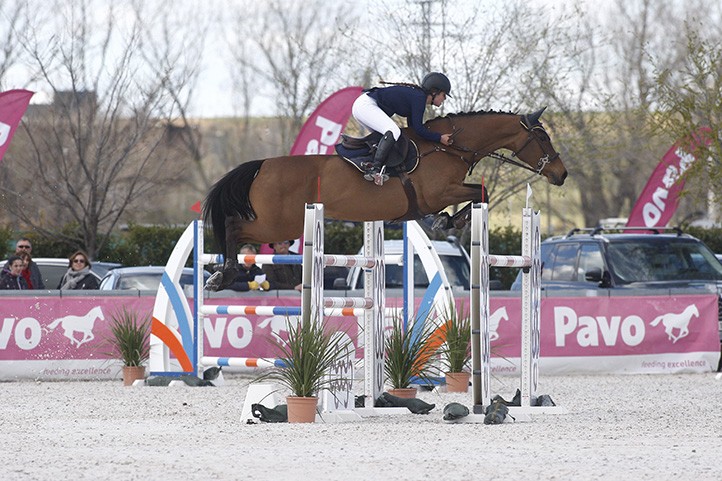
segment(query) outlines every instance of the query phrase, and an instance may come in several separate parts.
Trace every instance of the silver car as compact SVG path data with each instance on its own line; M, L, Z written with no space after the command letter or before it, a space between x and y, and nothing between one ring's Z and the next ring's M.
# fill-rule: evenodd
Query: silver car
M109 271L103 278L100 285L100 290L124 290L128 289L157 291L165 268L164 266L140 266L136 267L127 267L117 268ZM181 275L180 280L181 287L193 286L193 268L184 268ZM204 271L204 282L210 275L208 272Z

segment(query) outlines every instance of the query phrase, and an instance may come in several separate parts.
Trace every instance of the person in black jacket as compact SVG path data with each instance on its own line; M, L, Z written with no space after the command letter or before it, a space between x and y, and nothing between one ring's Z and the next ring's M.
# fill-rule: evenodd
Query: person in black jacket
M90 271L91 264L87 255L84 251L78 250L69 257L69 268L58 285L58 289L63 290L90 290L99 288L99 283L97 277Z
M271 289L302 290L302 266L299 264L263 264L263 271L266 275ZM289 241L277 242L268 245L274 250L274 255L292 255L296 253L289 250L290 246L296 241L290 240Z
M28 280L28 289L44 289L46 288L44 284L43 279L38 266L31 258L26 268L30 274L30 278ZM26 237L21 237L16 243L15 255L21 255L22 253L26 253L32 256L32 242ZM5 264L4 268L9 270L9 262Z
M250 263L242 262L239 266L239 272L235 279L227 288L232 290L244 292L251 290L262 290L266 291L270 289L269 281L266 280L266 276L259 266L254 263ZM256 248L251 244L245 244L240 249L240 255L255 255L257 252Z
M23 260L20 256L14 255L8 259L7 266L9 267L4 267L0 276L0 289L5 290L24 290L28 289L28 285L22 275L23 270L25 265Z

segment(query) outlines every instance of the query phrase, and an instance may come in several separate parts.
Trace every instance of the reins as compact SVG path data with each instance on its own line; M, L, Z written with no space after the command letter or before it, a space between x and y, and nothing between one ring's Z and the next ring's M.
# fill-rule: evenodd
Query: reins
M521 124L528 133L527 139L520 149L514 152L509 156L493 151L489 152L471 149L467 147L453 144L453 138L463 130L463 128L458 128L454 125L452 117L447 117L452 126L452 145L446 146L435 144L433 150L419 154L419 160L423 157L435 152L442 152L452 155L456 155L468 165L468 175L472 172L476 164L484 157L490 157L515 166L531 171L540 176L544 168L558 157L559 153L550 154L545 147L539 136L539 132L547 133L541 125L535 125L530 127L524 122L529 120L524 117L520 122ZM522 161L517 160L519 155L532 141L536 141L545 155L539 158L535 169L531 167ZM449 148L467 154L471 154L470 159L463 155L459 155L447 149Z

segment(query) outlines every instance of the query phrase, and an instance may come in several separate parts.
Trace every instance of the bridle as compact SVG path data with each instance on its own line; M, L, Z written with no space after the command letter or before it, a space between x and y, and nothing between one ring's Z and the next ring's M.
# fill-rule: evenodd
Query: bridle
M509 156L494 151L490 152L475 150L453 143L448 146L444 146L436 145L433 151L420 155L420 157L436 151L441 151L449 154L454 155L448 148L467 154L472 156L458 155L467 165L469 174L478 162L484 157L491 157L501 161L533 172L541 176L545 167L559 157L559 153L547 149L542 135L549 137L541 124L537 123L530 126L530 121L526 115L521 118L520 123L528 133L528 137L523 145ZM518 160L519 156L532 142L536 142L544 154L538 159L536 168L531 167L522 161ZM451 139L464 130L456 127L453 122L453 117L447 117L451 124L452 130Z

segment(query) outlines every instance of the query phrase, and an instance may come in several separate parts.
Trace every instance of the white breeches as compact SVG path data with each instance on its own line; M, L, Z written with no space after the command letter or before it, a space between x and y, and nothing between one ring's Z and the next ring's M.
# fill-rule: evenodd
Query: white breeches
M356 99L352 107L352 113L355 119L366 129L384 134L388 131L391 131L395 140L398 140L401 134L399 126L387 115L378 106L375 100L364 93Z

